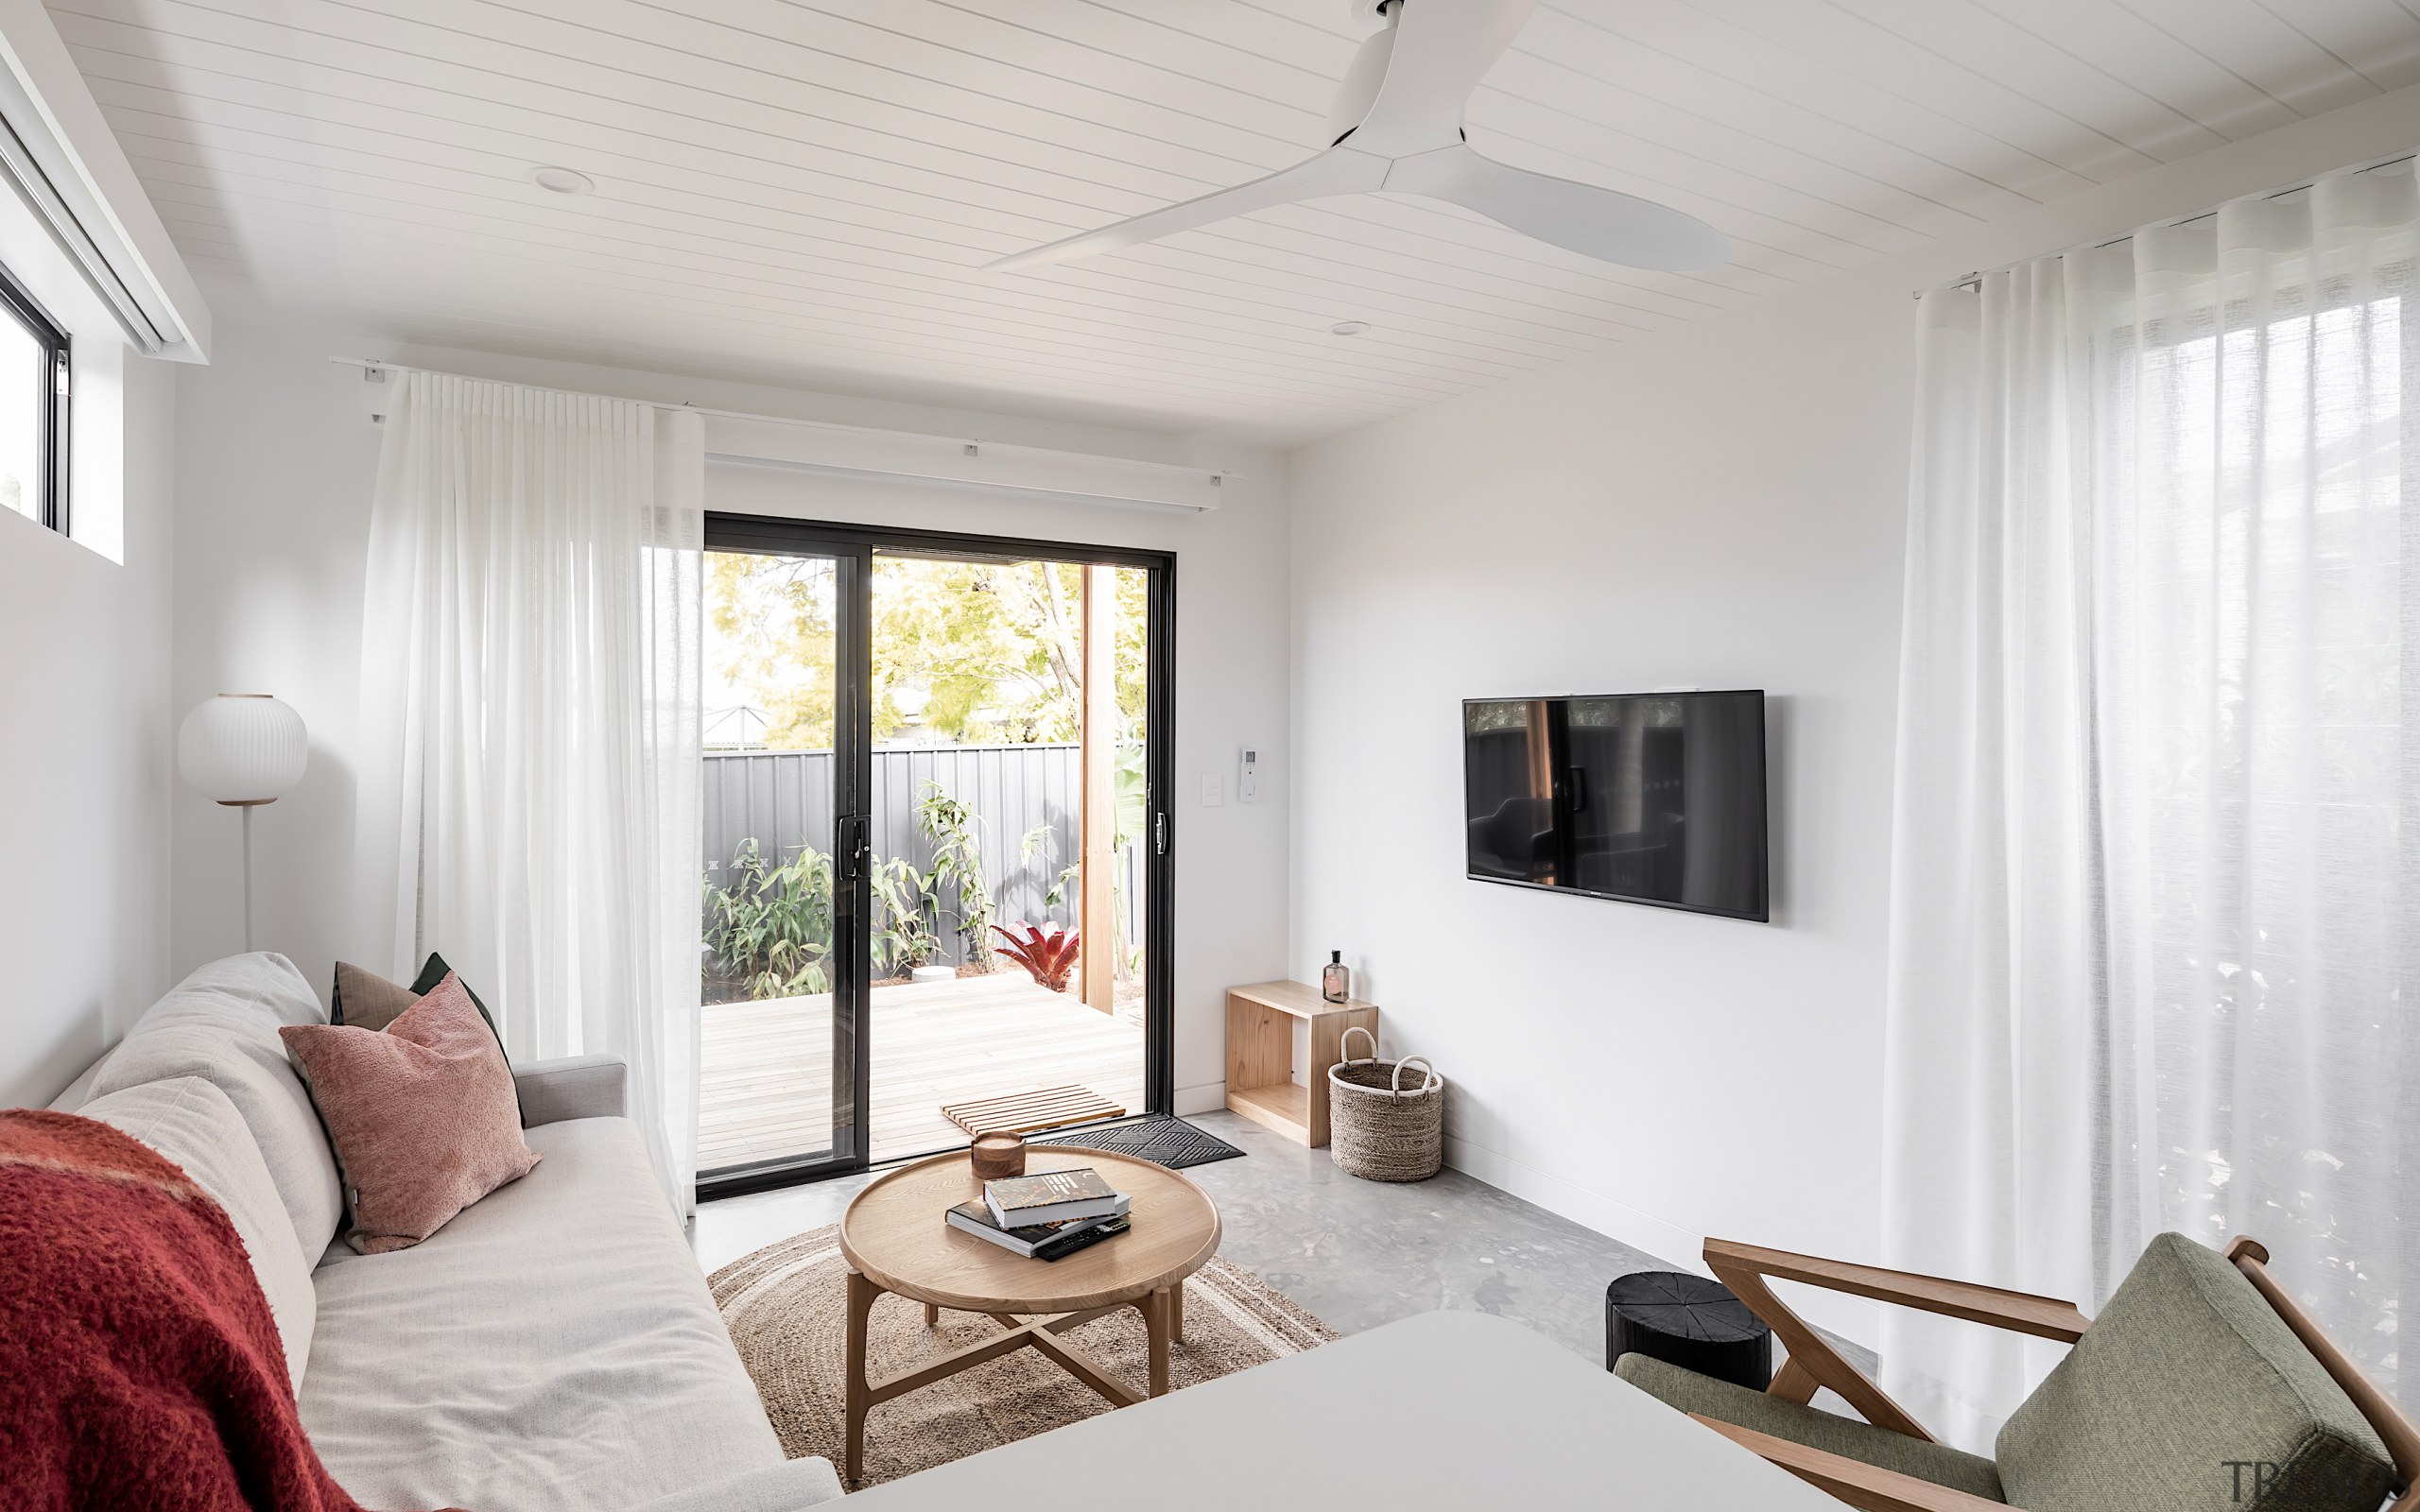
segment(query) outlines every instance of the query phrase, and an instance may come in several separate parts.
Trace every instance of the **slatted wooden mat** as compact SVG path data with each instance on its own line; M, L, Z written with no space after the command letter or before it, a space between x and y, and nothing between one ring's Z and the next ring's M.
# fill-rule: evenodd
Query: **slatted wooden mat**
M1067 1125L1126 1116L1125 1108L1086 1086L1068 1085L942 1106L940 1112L971 1136L988 1132L1029 1133Z

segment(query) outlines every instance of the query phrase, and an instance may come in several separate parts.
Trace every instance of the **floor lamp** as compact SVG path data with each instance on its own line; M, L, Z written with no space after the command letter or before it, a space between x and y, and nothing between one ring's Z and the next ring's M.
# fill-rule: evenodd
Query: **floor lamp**
M244 858L244 950L253 950L252 810L279 799L301 780L307 762L307 733L302 720L292 708L265 694L221 694L197 706L184 719L178 737L179 768L186 782L220 804L241 808Z

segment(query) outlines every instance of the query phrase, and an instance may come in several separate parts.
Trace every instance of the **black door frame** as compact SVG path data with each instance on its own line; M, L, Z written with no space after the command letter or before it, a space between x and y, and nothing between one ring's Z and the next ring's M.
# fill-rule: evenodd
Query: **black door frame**
M836 562L835 829L867 815L872 793L872 742L866 701L871 693L871 565L875 554L1057 561L1148 569L1146 801L1152 842L1146 853L1145 1113L1173 1113L1175 833L1175 554L1159 550L959 532L841 524L786 517L710 512L705 519L705 549L828 558ZM696 1187L700 1201L861 1172L870 1166L871 1048L869 1016L870 868L856 850L862 831L845 848L835 834L834 1142L828 1156L762 1161L700 1174Z

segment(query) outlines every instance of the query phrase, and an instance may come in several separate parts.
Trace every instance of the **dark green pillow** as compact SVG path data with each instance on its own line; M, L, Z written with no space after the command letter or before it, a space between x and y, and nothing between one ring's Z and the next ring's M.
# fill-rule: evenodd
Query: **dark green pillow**
M409 989L417 996L424 996L438 986L452 970L439 954L432 952ZM504 1050L500 1034L490 1012L474 988L465 981L462 986L493 1033L496 1036L500 1051Z

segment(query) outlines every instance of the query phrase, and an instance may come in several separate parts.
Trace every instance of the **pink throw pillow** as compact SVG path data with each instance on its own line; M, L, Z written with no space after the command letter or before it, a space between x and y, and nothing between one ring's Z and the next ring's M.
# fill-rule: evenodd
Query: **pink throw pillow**
M452 973L381 1030L329 1024L281 1027L280 1036L316 1100L343 1172L354 1224L347 1242L365 1255L409 1247L427 1238L463 1209L529 1171L540 1160L523 1139L512 1076L494 1037L458 977Z

